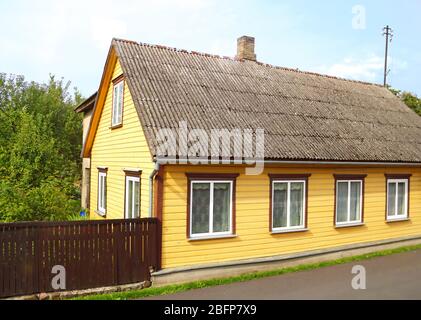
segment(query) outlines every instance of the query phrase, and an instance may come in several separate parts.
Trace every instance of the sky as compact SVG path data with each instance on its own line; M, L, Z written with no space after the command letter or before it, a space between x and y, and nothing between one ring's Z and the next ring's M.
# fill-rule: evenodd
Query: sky
M95 92L98 88L109 47L113 37L227 56L235 56L237 38L243 35L255 36L257 60L265 63L370 82L383 83L383 72L385 39L382 35L382 28L388 24L394 29L394 37L390 45L389 84L398 89L412 91L421 97L421 18L421 0L366 0L277 1L269 0L116 0L40 0L36 1L14 0L0 0L0 72L25 76L26 80L46 82L51 74L68 81L86 97Z

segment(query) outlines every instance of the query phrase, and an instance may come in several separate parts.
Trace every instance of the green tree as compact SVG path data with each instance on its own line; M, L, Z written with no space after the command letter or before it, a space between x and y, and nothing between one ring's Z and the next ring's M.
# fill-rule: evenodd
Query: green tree
M33 82L26 82L23 77L0 74L0 221L64 220L76 213L80 207L80 195L79 186L81 161L80 156L82 129L80 116L73 111L75 106L82 101L80 94L76 90L73 95L69 93L69 83L65 83L61 80L57 80L52 76L47 84L40 84Z
M419 115L421 116L421 98L420 98L416 95L410 92L406 91L402 91L390 88L390 91L393 93L403 101L407 106L413 110Z

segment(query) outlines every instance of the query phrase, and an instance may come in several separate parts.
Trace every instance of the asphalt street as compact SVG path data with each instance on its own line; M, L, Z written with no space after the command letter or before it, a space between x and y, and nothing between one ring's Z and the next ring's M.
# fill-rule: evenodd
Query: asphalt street
M361 300L374 299L421 299L421 250L411 252L376 258L369 260L322 268L316 270L293 273L245 282L215 287L193 290L176 294L151 298L163 300L169 299L174 300L237 300L290 300L303 299L307 300L320 299L332 300L353 299ZM352 273L354 266L363 266L366 273L366 290L355 290L352 285L353 278L357 275ZM357 276L362 277L361 272Z

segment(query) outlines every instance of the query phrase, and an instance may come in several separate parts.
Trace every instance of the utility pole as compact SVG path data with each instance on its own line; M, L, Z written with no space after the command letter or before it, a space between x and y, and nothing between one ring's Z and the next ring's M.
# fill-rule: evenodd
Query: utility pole
M384 75L384 85L386 88L387 84L387 76L390 70L388 70L388 56L389 46L389 42L391 42L393 38L393 30L387 24L387 26L383 28L383 35L386 36L386 41L385 56Z

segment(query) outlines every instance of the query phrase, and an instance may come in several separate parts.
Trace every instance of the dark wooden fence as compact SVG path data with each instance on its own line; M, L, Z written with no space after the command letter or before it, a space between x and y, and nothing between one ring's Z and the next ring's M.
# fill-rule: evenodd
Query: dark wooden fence
M53 292L51 281L56 274L52 274L52 268L57 265L65 266L66 275L66 290L75 290L124 284L135 283L150 279L150 268L160 269L160 222L156 219L137 219L133 220L118 220L47 223L43 222L0 224L0 298L44 292Z

